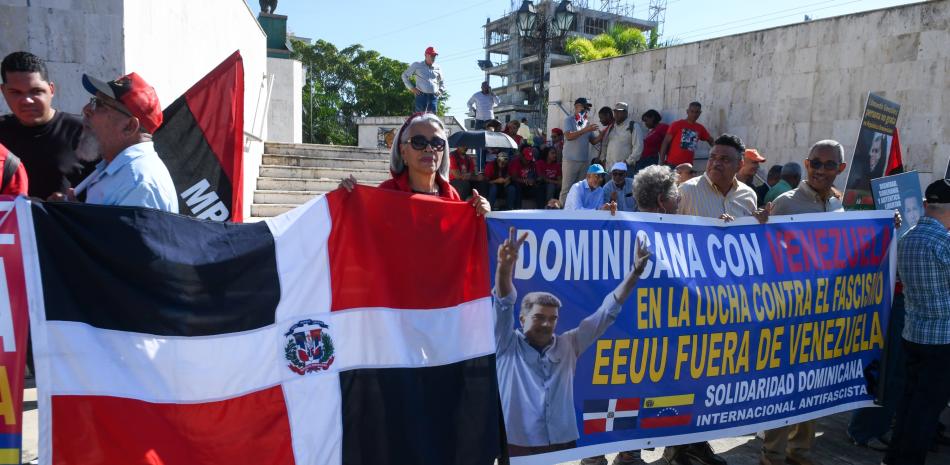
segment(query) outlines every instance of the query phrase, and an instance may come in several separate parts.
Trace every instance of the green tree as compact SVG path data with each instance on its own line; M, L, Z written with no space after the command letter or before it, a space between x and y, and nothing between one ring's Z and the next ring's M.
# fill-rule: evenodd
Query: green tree
M409 65L380 55L377 51L367 50L357 44L341 49L326 41L318 40L312 45L299 41L294 41L293 57L302 62L307 69L306 81L303 92L303 130L305 142L342 145L355 145L357 140L356 118L368 116L387 116L407 114L412 105L413 95L407 92L401 80L401 73Z
M648 49L648 42L642 31L638 29L619 25L615 25L608 32L600 34L591 39L579 37L570 37L565 44L565 50L579 61L583 62L617 56L642 51Z

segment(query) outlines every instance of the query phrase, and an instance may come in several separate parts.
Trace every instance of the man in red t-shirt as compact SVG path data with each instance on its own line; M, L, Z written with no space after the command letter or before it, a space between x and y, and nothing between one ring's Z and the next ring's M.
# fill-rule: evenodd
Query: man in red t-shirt
M475 174L475 168L474 161L467 153L467 147L463 146L458 146L455 150L450 153L450 167L449 176L450 184L458 191L460 196L463 200L467 199L471 196L473 188L477 188L476 182L479 182L481 177Z
M700 102L691 102L688 107L686 119L676 121L671 124L663 141L659 155L659 163L668 165L673 168L682 163L693 163L697 146L699 141L704 141L713 146L713 139L705 127L697 122L702 112Z
M516 200L516 204L512 209L522 209L521 200L529 197L534 199L537 204L536 208L543 208L544 200L544 193L538 185L534 159L533 148L526 146L519 151L509 165L509 173L511 180L518 189L518 196Z
M0 181L0 195L28 195L28 183L27 174L24 166L17 157L10 152L3 144L0 144L0 171L2 178Z
M544 193L543 203L538 208L543 208L552 199L558 198L562 175L561 168L561 164L558 160L558 152L551 147L545 147L540 150L539 159L535 163L538 185Z

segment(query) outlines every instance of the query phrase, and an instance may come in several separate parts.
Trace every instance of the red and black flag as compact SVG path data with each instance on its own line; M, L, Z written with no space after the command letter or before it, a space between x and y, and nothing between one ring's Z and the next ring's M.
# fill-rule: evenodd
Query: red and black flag
M199 81L163 111L163 123L153 136L155 147L170 173L180 198L179 209L181 214L219 221L241 222L243 218L243 144L244 104L244 73L242 59L239 52L235 52Z

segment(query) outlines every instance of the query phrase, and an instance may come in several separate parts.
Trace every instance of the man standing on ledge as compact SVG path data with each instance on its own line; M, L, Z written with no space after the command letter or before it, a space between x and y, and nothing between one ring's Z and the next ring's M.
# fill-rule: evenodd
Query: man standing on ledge
M474 112L475 116L475 121L474 130L484 130L487 123L494 118L494 113L493 109L500 104L500 98L493 93L488 81L484 81L481 85L481 90L472 95L467 104L470 111Z
M402 74L402 80L407 89L415 95L414 112L421 112L438 113L438 99L445 93L444 81L441 69L435 62L438 52L431 46L425 50L425 60L412 63ZM410 77L415 77L413 83Z
M714 142L710 134L702 124L697 122L702 112L702 105L698 102L691 102L687 108L687 119L677 120L671 124L662 143L659 155L659 164L666 164L672 168L684 163L693 163L697 146L699 141L704 141L713 146Z
M607 329L617 318L623 304L631 294L651 255L644 244L638 238L631 269L617 287L605 297L597 310L581 321L579 325L559 335L555 335L561 301L549 292L532 292L524 295L518 317L522 330L515 329L514 309L517 296L513 283L513 273L520 249L527 237L527 233L516 239L515 227L509 229L509 238L498 248L496 279L493 295L496 316L495 333L497 352L496 361L501 398L506 427L509 453L514 457L574 448L579 437L574 409L573 384L577 360Z
M83 110L83 124L95 140L102 159L94 171L80 185L55 199L75 200L82 192L86 193L86 203L102 205L117 205L146 207L178 214L177 195L174 184L166 167L154 149L152 135L161 124L163 117L159 101L154 89L135 72L113 81L105 82L83 75L83 86L94 96Z

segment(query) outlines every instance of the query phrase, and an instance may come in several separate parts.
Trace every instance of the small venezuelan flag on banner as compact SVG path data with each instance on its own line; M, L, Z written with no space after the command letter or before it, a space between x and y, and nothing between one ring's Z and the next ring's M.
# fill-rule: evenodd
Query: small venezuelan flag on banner
M643 428L657 428L683 426L691 425L692 419L692 406L694 402L694 394L685 394L683 395L677 395L646 398L643 401L643 406L640 412L640 426Z

